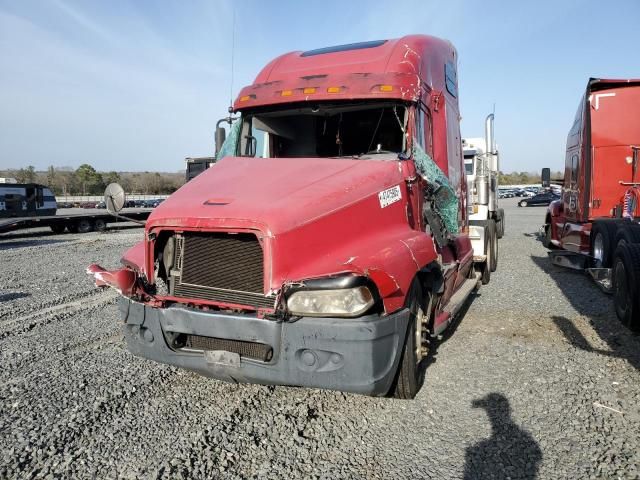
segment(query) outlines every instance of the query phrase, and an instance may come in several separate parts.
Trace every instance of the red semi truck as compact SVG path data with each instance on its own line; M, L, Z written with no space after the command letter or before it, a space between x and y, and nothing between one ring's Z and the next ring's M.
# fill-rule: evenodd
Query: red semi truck
M640 183L638 168L640 143L640 79L618 80L590 79L568 136L562 194L561 199L552 203L547 210L544 228L544 242L547 247L560 250L551 251L554 263L577 268L587 268L613 295L616 313L622 322L631 328L640 329ZM543 183L549 184L549 169L543 169Z
M127 346L134 354L228 381L315 387L412 399L420 387L420 367L433 338L442 333L477 286L490 280L485 247L495 244L496 226L494 220L468 226L467 197L459 123L456 49L448 41L415 34L400 39L366 42L282 55L264 67L252 84L241 91L232 109L239 116L223 144L217 146L219 160L155 208L146 224L144 240L124 254L120 270L107 271L95 264L88 268L98 285L115 287L122 295L120 303Z

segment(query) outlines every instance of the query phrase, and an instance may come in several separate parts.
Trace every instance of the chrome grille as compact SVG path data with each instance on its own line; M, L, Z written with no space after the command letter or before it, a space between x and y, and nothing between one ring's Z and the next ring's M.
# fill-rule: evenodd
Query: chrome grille
M243 233L234 234L220 233L194 233L188 232L178 241L176 251L176 265L180 272L174 288L174 296L201 299L239 305L245 305L264 308L273 308L275 298L264 296L264 272L263 267L264 259L262 247L255 235Z

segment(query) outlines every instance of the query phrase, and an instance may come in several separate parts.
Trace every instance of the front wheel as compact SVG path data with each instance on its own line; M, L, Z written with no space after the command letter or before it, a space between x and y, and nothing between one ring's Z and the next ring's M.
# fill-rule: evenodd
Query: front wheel
M552 228L551 224L546 224L544 228L544 235L542 241L544 247L551 250L554 246L552 242Z
M592 266L598 268L611 268L615 246L614 244L617 226L613 222L601 221L592 223L590 235L590 253Z
M400 399L414 399L422 385L420 367L421 362L427 355L426 339L431 301L430 293L424 294L417 278L412 284L407 304L410 312L409 324L394 386L392 388L392 397Z

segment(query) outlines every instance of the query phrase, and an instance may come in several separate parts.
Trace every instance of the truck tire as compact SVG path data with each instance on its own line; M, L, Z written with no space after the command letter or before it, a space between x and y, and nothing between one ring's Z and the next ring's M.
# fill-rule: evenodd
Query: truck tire
M422 349L422 344L418 345L417 341L419 333L418 328L423 328L422 325L425 320L425 309L429 307L431 303L427 297L426 301L420 282L416 279L412 284L411 288L408 294L407 308L410 310L410 317L402 353L396 376L390 392L393 397L399 399L414 399L422 385L422 378L420 366L422 359L426 357L426 354L419 354L418 349Z
M94 223L94 227L95 231L102 232L103 232L106 230L107 226L106 222L104 220L100 219L96 219Z
M500 208L499 210L498 208L497 230L497 238L499 239L503 238L505 231L505 218L504 209Z
M628 224L618 224L617 232L615 238L615 242L616 248L622 243L629 243L631 244L640 243L640 225L633 223L629 222Z
M626 326L635 331L640 331L640 244L623 243L616 250L613 261L612 274L612 281L614 306L618 319Z
M487 260L483 263L474 265L475 271L480 273L481 284L484 285L489 284L491 276L490 259L487 255ZM490 238L486 231L485 233L484 248L485 255L490 252Z
M487 261L491 272L495 272L497 270L498 260L498 246L497 233L496 222L493 220L487 220L485 226L485 236L489 238L488 250L486 251L488 256Z
M592 224L590 239L590 253L592 266L598 268L611 268L615 244L615 239L617 227L616 223L609 221L597 221Z
M64 233L65 229L65 225L63 224L52 224L54 225L50 225L50 228L54 234L60 234Z
M92 231L94 227L92 222L90 220L86 219L81 219L76 222L77 225L76 230L79 233L87 233Z
M542 239L543 246L548 249L551 250L555 248L552 242L552 225L550 224L545 224L544 229L544 235Z

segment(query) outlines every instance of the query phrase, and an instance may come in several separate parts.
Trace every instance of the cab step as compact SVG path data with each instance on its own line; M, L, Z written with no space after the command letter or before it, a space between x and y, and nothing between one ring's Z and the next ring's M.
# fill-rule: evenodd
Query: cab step
M469 296L477 287L480 281L480 273L476 273L474 277L466 280L454 294L442 310L441 315L448 315L447 321L441 323L434 328L433 336L438 336L443 332L452 321L464 305Z

